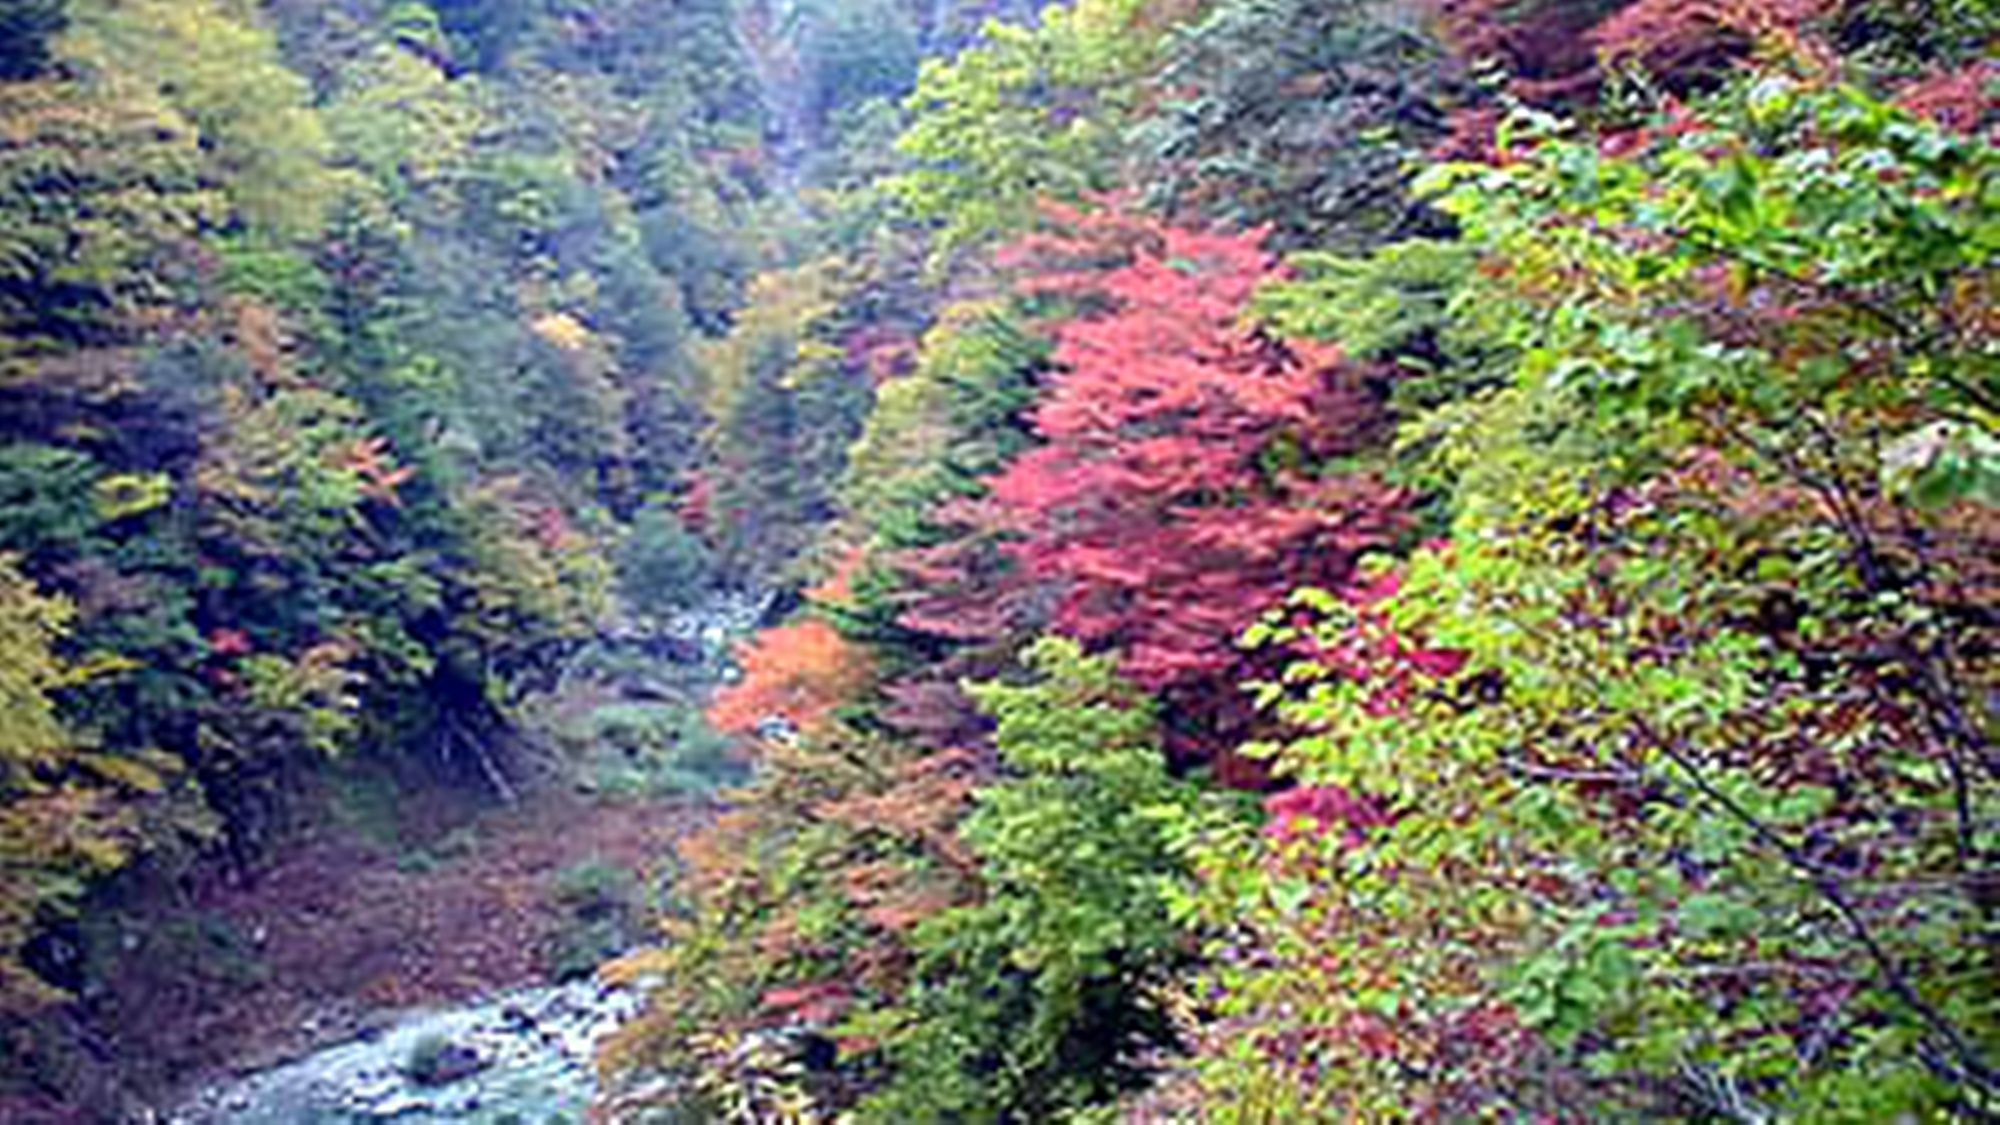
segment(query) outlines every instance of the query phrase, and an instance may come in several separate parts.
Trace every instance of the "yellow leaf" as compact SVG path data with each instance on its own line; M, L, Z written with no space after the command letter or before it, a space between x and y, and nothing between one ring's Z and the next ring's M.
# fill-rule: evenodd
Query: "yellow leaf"
M144 763L128 758L96 753L85 753L77 758L79 764L105 780L137 793L157 795L165 789L165 780L159 772Z
M565 351L580 351L590 346L594 338L589 329L574 317L566 313L551 313L538 318L532 325L532 331L543 340Z

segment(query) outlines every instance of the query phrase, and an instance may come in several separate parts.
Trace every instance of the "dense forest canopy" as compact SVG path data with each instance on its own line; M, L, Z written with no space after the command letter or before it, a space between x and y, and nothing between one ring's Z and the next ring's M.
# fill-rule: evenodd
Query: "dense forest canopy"
M548 719L607 640L663 646L673 618L729 590L772 598L689 746L723 734L748 775L681 848L653 940L604 968L649 998L603 1052L605 1121L1987 1121L2000 1115L2000 278L2000 6L1967 0L0 0L0 1117L115 1120L77 1076L106 987L95 922L151 887L250 877L321 809L306 796L336 769L509 800L564 782Z

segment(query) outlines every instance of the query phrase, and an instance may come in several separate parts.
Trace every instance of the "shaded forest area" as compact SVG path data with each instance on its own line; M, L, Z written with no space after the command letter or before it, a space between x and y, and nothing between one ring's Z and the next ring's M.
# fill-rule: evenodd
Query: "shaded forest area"
M760 269L833 249L808 188L832 173L854 105L908 88L921 40L964 34L868 4L819 13L649 2L257 3L246 0L7 0L0 8L0 759L0 1103L10 1121L52 1101L105 1120L104 1069L167 1079L185 1040L256 998L245 973L283 955L251 947L249 926L194 915L237 883L300 895L285 857L336 819L383 865L449 838L471 800L505 801L558 772L542 704L601 637L657 638L659 623L722 590L781 583L791 541L829 509L827 463L859 428L869 385L856 362L824 389L784 387L774 373L707 374ZM190 963L178 1004L119 982L167 960ZM156 1007L157 1051L125 1040L135 1013ZM670 713L632 737L687 749ZM327 962L347 943L397 937L329 934ZM748 460L760 469L718 478L707 466Z
M556 775L550 701L608 637L672 648L667 623L719 591L779 593L702 722L677 712L673 734L750 772L678 847L647 837L674 875L654 942L605 970L655 991L603 1055L605 1122L1988 1121L2000 1116L2000 663L2000 315L2000 11L1988 0L1078 0L1045 8L862 0L6 0L0 10L0 1025L0 1106L89 1117L72 1071L107 971L92 923L133 895L256 879L341 784L502 802Z

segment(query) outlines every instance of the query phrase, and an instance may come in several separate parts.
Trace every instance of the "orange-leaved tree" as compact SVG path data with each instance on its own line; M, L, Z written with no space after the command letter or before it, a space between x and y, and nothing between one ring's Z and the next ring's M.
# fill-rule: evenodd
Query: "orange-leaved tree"
M874 680L870 655L851 643L826 622L810 617L766 631L739 650L742 678L718 694L710 712L711 721L723 732L740 735L754 732L768 720L780 720L806 736L821 732L831 723L838 709L864 693Z

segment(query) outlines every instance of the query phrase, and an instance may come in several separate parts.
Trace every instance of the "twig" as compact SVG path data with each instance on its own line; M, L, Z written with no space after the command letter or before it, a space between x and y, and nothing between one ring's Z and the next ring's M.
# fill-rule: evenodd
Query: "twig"
M2000 1093L2000 1073L1995 1072L1961 1030L1918 993L1893 955L1883 946L1870 925L1849 900L1839 879L1827 872L1808 855L1714 784L1694 759L1654 731L1644 720L1638 720L1634 726L1643 741L1675 764L1699 793L1750 831L1754 837L1784 860L1836 915L1873 964L1882 983L1950 1051L1952 1070L1985 1093Z

